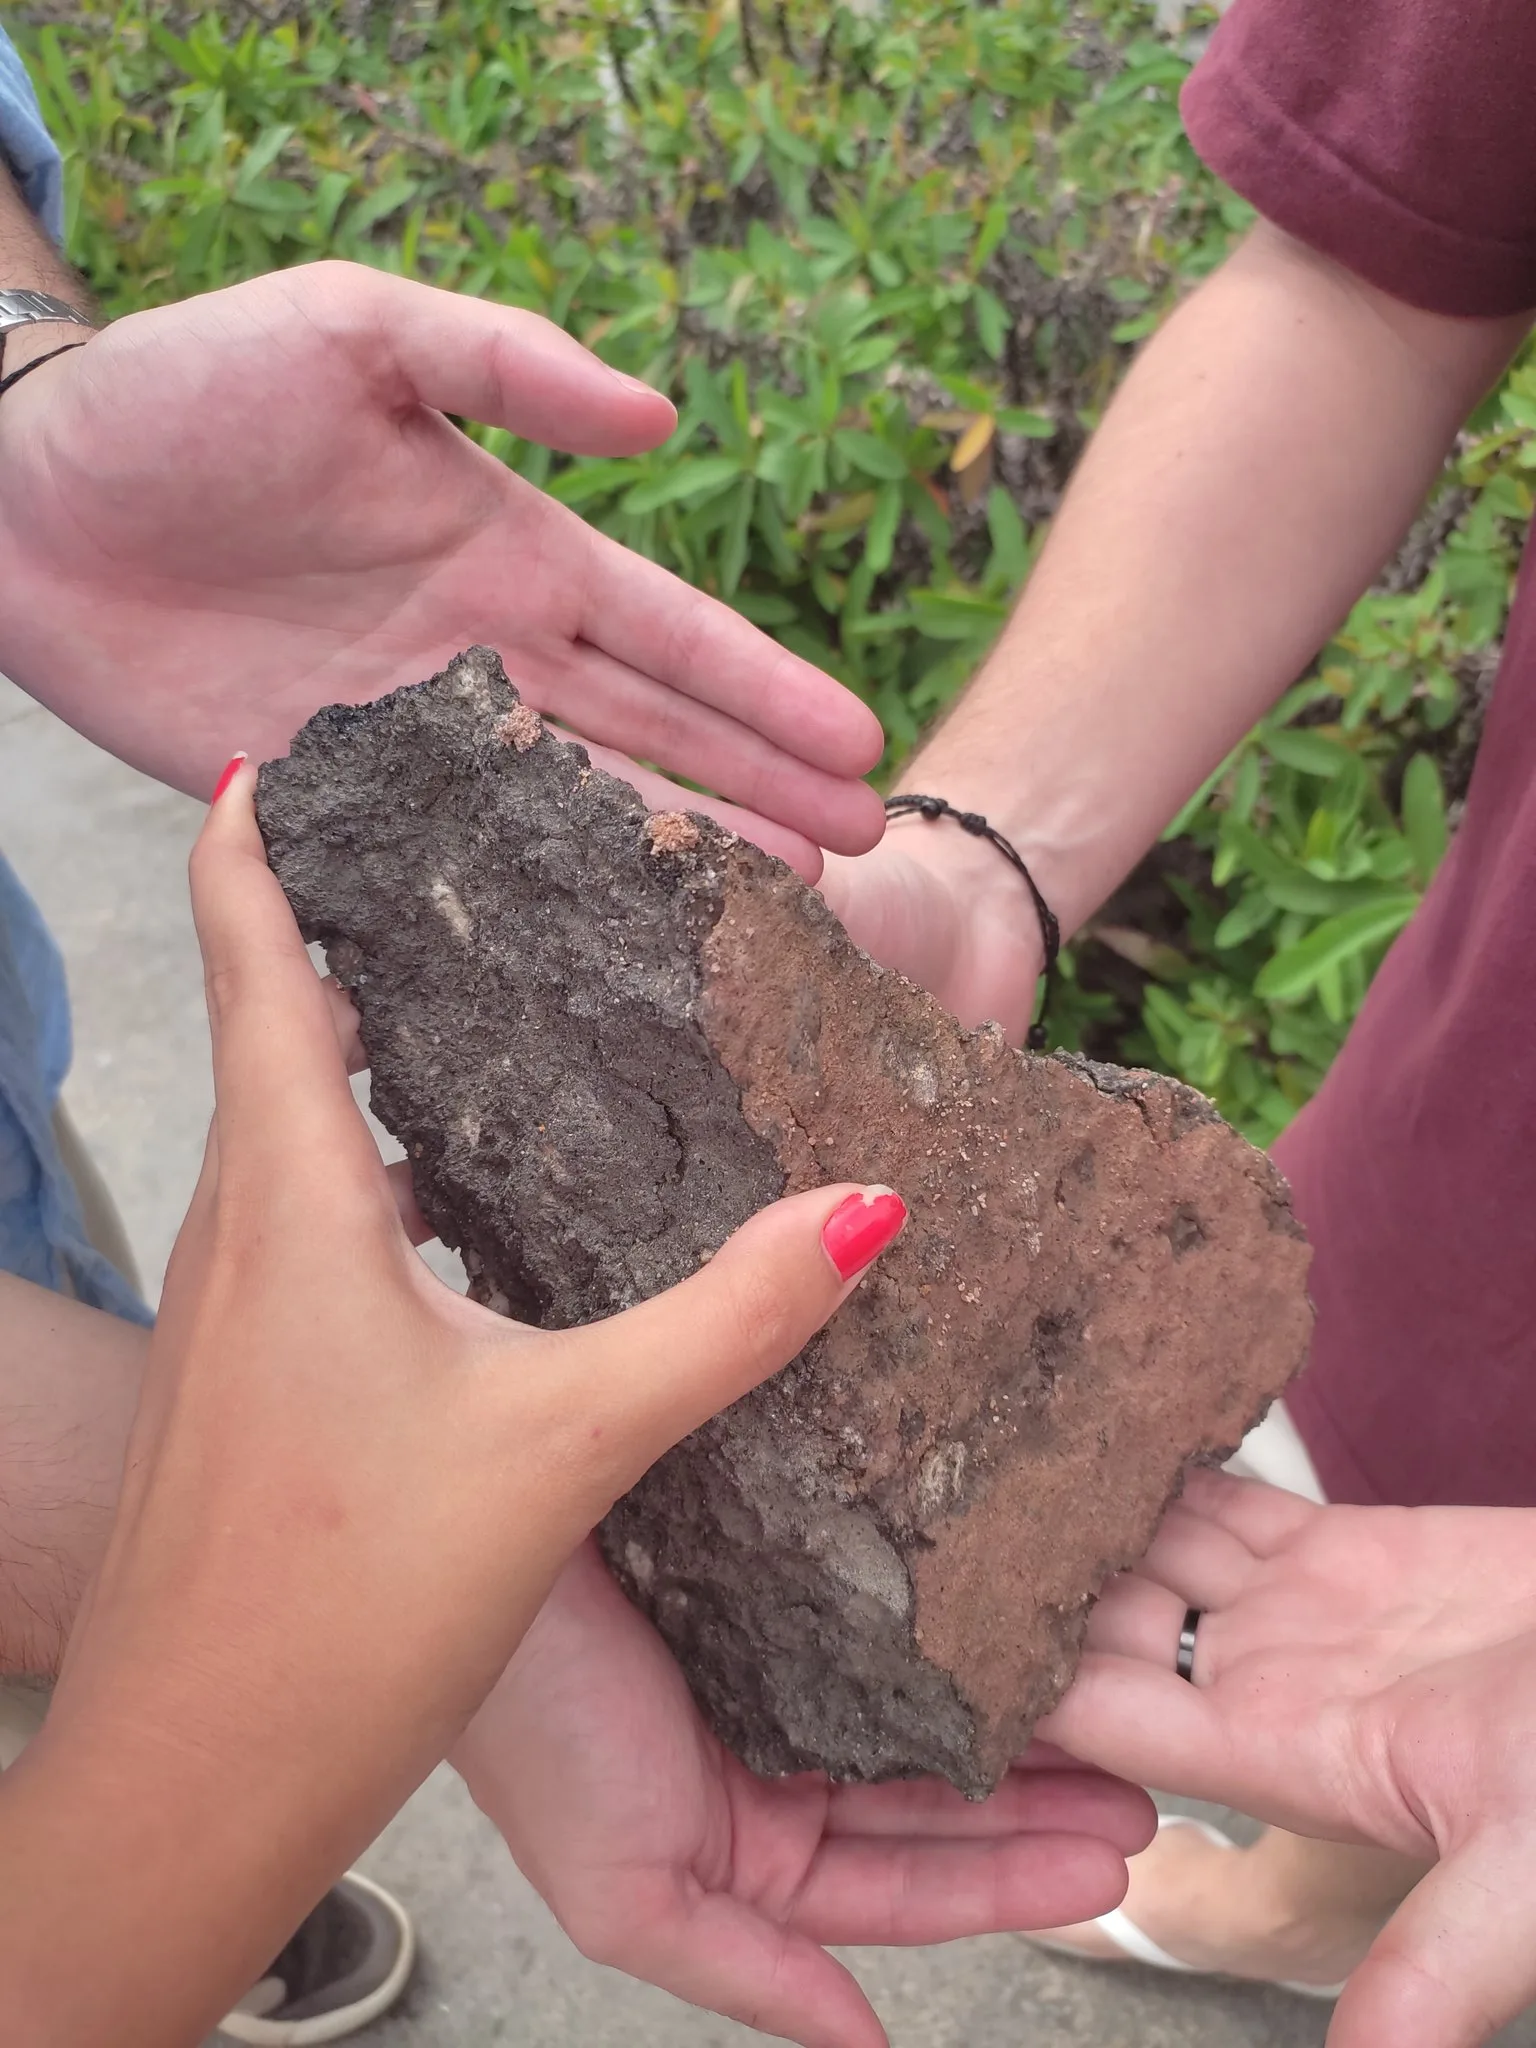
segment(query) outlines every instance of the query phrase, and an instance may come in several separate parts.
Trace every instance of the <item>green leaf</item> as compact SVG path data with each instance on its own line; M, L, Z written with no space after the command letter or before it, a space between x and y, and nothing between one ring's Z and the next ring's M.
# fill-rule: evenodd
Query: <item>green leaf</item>
M1111 331L1111 340L1118 344L1132 344L1150 335L1159 326L1162 316L1159 309L1151 309L1118 324Z
M1212 796L1227 775L1232 765L1232 756L1219 765L1191 795L1160 836L1163 844L1182 837L1188 832L1195 819L1204 812ZM1219 875L1218 880L1226 879Z
M1421 885L1427 886L1444 856L1449 839L1443 786L1436 762L1428 753L1418 752L1411 759L1404 774L1401 801L1403 828L1411 853L1414 872Z
M993 553L991 565L1012 589L1022 582L1028 565L1028 536L1024 523L1010 494L1000 486L992 486L987 501L987 522Z
M952 370L946 372L940 381L956 405L966 410L983 414L994 413L996 403L996 392L975 379Z
M876 335L856 341L842 352L839 360L844 373L849 376L864 374L888 363L896 354L901 344L899 338L893 335Z
M1264 888L1269 900L1280 910L1299 914L1308 918L1335 916L1379 900L1382 890L1377 882L1340 882L1315 875L1302 868L1295 868L1265 881Z
M874 478L899 482L908 475L910 466L903 452L872 434L858 429L840 429L834 436L834 445L854 467Z
M1278 728L1264 732L1263 745L1273 759L1283 765L1312 776L1332 778L1352 763L1355 757L1350 749L1316 731L1304 728Z
M1000 300L986 287L978 287L974 293L973 305L978 337L985 352L995 360L1001 360L1012 322L1009 313Z
M1243 750L1232 779L1227 801L1228 810L1231 816L1245 823L1250 821L1262 787L1262 768L1258 752L1251 747Z
M1249 940L1274 920L1277 907L1272 897L1261 888L1250 892L1218 922L1211 943L1219 950L1233 949Z
M345 172L327 171L315 186L313 222L318 238L323 242L330 237L340 210L352 186L352 180Z
M864 561L875 575L883 574L890 565L902 509L902 495L899 486L891 481L879 486L875 511L869 521L865 536Z
M754 624L764 628L783 626L798 620L801 608L785 596L774 592L738 591L732 600L734 608Z
M210 70L203 59L190 43L177 38L157 22L151 20L148 25L150 38L157 48L189 79L200 79L211 84L217 75L216 71Z
M1019 408L1002 408L995 413L997 428L1003 433L1038 439L1053 439L1058 431L1057 422L1046 414Z
M681 460L661 477L633 485L620 501L620 511L634 515L647 513L668 505L693 499L724 488L743 474L742 463L735 457L717 455Z
M815 168L819 162L819 153L813 144L787 130L775 115L767 123L769 144L792 162L807 168Z
M971 260L972 275L979 274L1008 231L1009 220L1008 209L1002 199L993 201L986 214Z
M942 640L989 640L1006 616L1007 606L967 591L934 591L920 590L913 593L913 607L920 630L926 637Z
M543 487L562 504L577 508L614 495L636 472L637 466L634 462L594 461L579 463L564 469ZM526 466L521 466L523 475L529 474Z
M236 189L238 195L245 197L247 188L260 179L282 151L296 131L294 124L281 124L264 131L242 158Z
M1394 937L1410 919L1419 901L1417 893L1399 891L1384 895L1378 901L1324 921L1308 935L1267 962L1255 979L1255 992L1266 1000L1286 1003L1296 1001L1314 989L1323 975Z
M387 182L362 199L346 215L342 226L347 237L363 237L377 225L410 203L417 195L419 188L415 179L397 178Z
M756 480L748 475L743 479L732 499L726 532L720 559L720 594L729 599L735 592L748 561L751 527L757 488Z
M860 639L872 639L889 638L911 630L918 624L918 615L912 608L867 614L848 625L844 631Z
M762 138L760 133L753 132L744 136L730 167L729 182L732 187L738 188L744 184L756 166L762 152Z

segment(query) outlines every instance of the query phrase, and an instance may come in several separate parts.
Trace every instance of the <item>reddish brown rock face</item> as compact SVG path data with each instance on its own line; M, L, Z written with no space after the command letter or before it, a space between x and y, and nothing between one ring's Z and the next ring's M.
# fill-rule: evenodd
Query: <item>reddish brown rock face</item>
M671 1642L714 1725L746 1761L767 1772L818 1766L853 1779L937 1770L971 1793L990 1787L1069 1680L1089 1607L1105 1575L1140 1556L1189 1459L1228 1451L1302 1362L1309 1332L1304 1247L1277 1173L1192 1091L1162 1077L1016 1054L994 1033L963 1033L928 996L871 963L790 871L695 815L648 816L638 796L529 723L494 658L477 649L431 683L365 708L324 711L261 778L259 810L274 868L360 1005L378 1112L408 1147L424 1212L476 1273L475 1292L552 1325L613 1311L689 1273L748 1214L779 1193L843 1178L894 1185L912 1208L910 1226L830 1327L789 1369L663 1459L604 1524L603 1543L623 1583Z

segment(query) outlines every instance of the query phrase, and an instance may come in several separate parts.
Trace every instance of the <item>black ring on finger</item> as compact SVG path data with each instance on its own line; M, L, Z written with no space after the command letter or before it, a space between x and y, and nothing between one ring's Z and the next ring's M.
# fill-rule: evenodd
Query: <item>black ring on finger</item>
M1186 1610L1182 1631L1179 1636L1175 1668L1178 1676L1193 1684L1193 1668L1197 1630L1202 1617L1202 1610L1192 1607Z

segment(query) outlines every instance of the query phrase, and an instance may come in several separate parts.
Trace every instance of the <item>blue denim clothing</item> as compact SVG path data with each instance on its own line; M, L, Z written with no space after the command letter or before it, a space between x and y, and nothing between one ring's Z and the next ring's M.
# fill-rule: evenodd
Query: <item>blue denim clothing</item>
M31 84L21 61L4 30L0 28L0 149L25 199L56 242L63 242L63 193L61 160L46 128Z
M62 959L38 911L6 861L0 855L0 1269L138 1322L151 1320L143 1303L111 1264L89 1244L76 1193L54 1143L50 1117L71 1057L70 1014Z
M50 1118L71 1057L70 1013L62 959L37 909L8 864L0 855L0 1269L141 1323L149 1320L148 1311L116 1269L89 1244L75 1191L54 1141ZM34 210L57 240L62 230L61 167L20 60L0 30L0 148Z

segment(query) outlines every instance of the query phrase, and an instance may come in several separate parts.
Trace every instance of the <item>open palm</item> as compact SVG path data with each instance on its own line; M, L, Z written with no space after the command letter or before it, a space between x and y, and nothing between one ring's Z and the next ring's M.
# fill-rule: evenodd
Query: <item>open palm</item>
M575 1559L453 1757L477 1801L502 1830L517 1861L584 1953L701 2005L813 2048L880 2048L886 2036L852 1976L822 1945L927 1943L1102 1911L1124 1895L1124 1859L1151 1836L1151 1807L1139 1791L1074 1767L1017 1769L993 1798L978 1806L935 1780L838 1789L816 1774L762 1781L736 1762L704 1727L679 1670L654 1630L623 1598L590 1544Z
M735 613L601 535L474 445L444 414L471 417L575 453L629 454L658 443L675 423L666 399L606 367L548 321L351 265L321 262L126 319L37 372L0 406L0 667L101 744L160 778L203 796L233 750L275 754L322 702L363 700L428 675L476 640L496 647L525 696L593 741L703 783L781 830L773 847L807 866L807 842L860 852L880 835L879 801L858 779L879 755L875 717L832 680L769 641Z
M1388 1847L1436 1865L1397 1912L1351 1980L1329 2036L1330 2048L1474 2048L1536 1997L1536 1511L1499 1509L1317 1507L1278 1490L1198 1472L1135 1575L1119 1579L1103 1596L1090 1624L1090 1653L1050 1732L1076 1754L1176 1792L1223 1803L1303 1834ZM1174 1647L1187 1605L1202 1609L1192 1687L1174 1675Z

